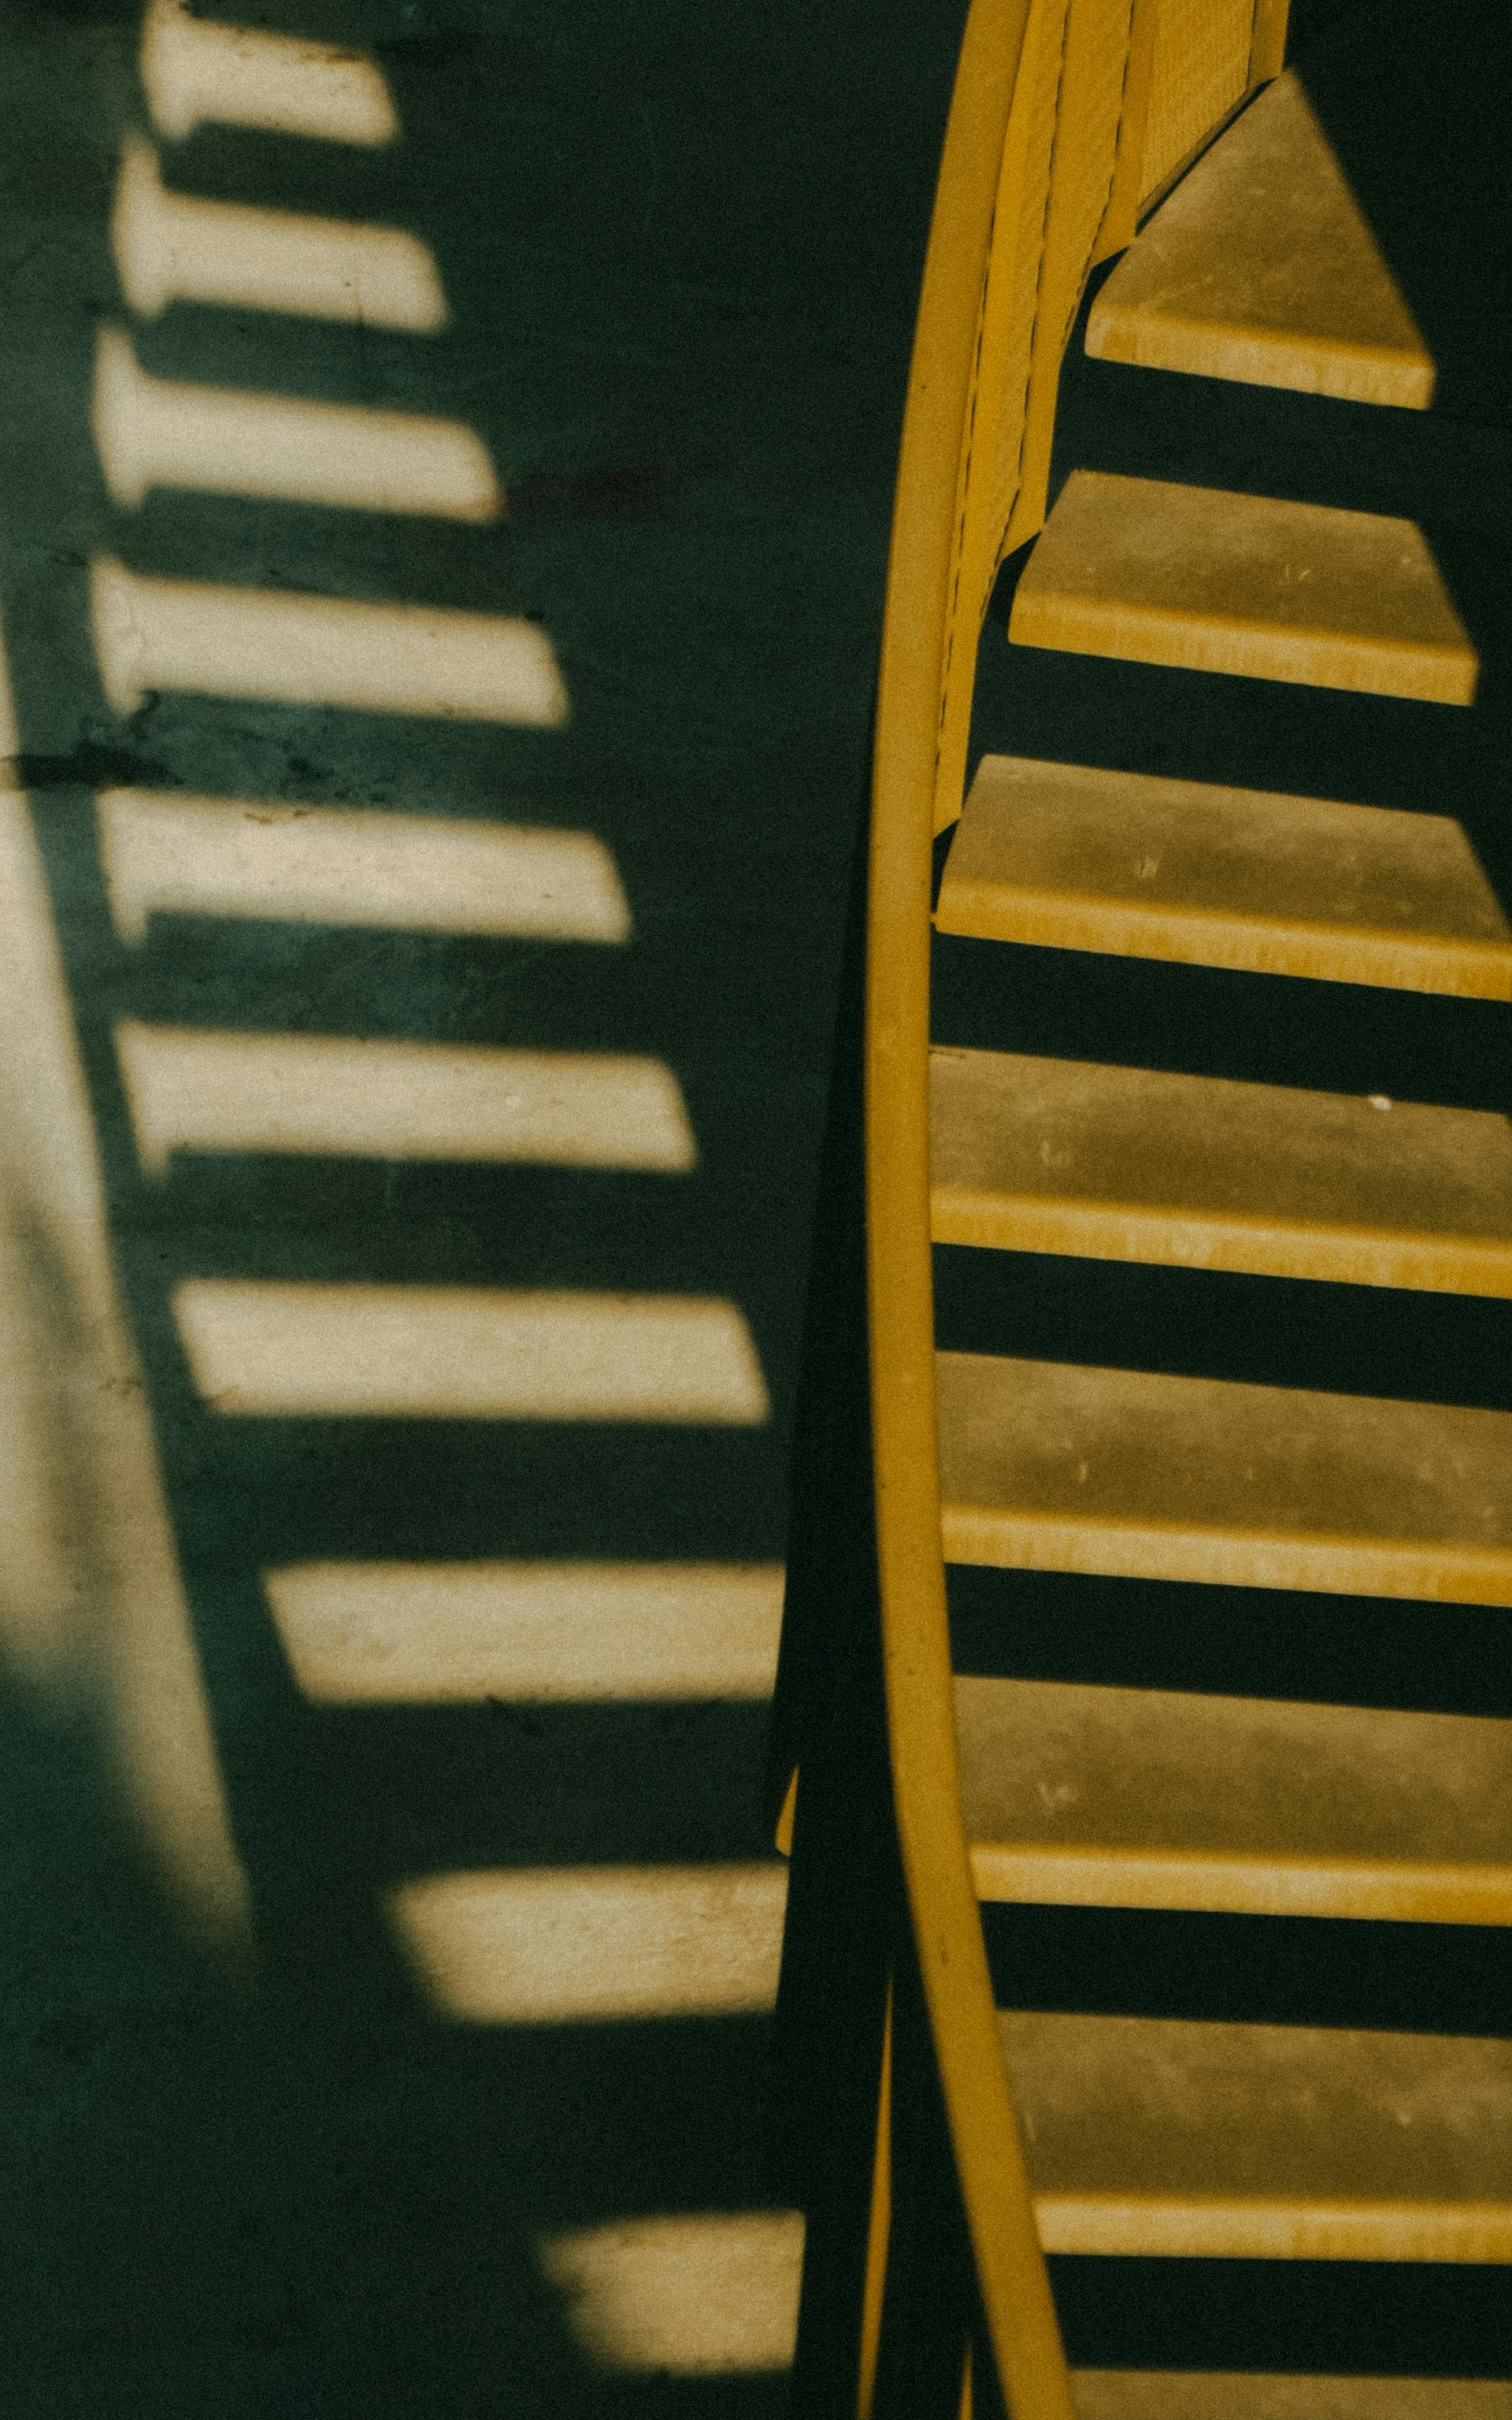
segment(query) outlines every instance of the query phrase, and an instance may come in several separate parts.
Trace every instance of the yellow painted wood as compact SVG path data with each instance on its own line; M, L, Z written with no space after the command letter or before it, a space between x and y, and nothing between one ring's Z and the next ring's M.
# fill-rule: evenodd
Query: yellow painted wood
M1093 255L1093 266L1114 256L1132 240L1137 225L1141 200L1144 144L1149 114L1161 0L1135 0L1132 12L1128 58L1117 151L1107 207Z
M1173 666L1461 705L1473 697L1478 660L1419 529L1406 520L1081 470L1069 477L1017 587L1009 633L1015 643Z
M1501 2381L1289 2374L1077 2370L1072 2373L1078 2420L1512 2420L1512 2384Z
M1372 403L1423 409L1432 400L1435 365L1297 76L1288 70L1219 139L1154 213L1103 286L1089 314L1085 347L1093 357Z
M1041 2238L1050 2252L1198 2257L1487 2262L1512 2260L1512 2042L1497 2040L1148 2019L1011 2013L1001 2017L1004 2050L1021 2109Z
M936 828L951 819L964 788L977 659L983 616L1011 518L1019 503L1031 373L1040 337L1038 298L1044 270L1052 165L1058 129L1057 99L1070 21L1068 0L1027 0L1010 108L1002 134L995 186L965 365L967 375L957 462L933 752Z
M1043 521L1060 365L1091 264L1133 232L1134 199L1158 0L1030 0L1002 147L990 233L966 359L969 373L957 468L950 578L946 594L934 752L935 827L940 830L957 814L964 781L977 651L986 607L1004 555L1034 536Z
M878 2088L878 2107L861 2309L859 2373L857 2394L857 2420L872 2420L881 2336L892 2211L893 2009L890 1986L884 2025Z
M1477 1924L1512 1924L1512 1724L1490 1718L975 1676L955 1682L964 1816L981 1897L1035 1902Z
M1512 1606L1512 1413L975 1355L937 1356L942 1532L948 1560Z
M878 1569L892 1792L916 1953L987 2339L1013 2420L1074 2420L1065 2361L996 2031L984 1944L959 1812L935 1450L932 1270L928 1216L929 914L941 706L949 688L959 469L969 433L972 372L996 192L1028 13L1027 0L972 0L951 102L911 363L888 566L874 742L867 949L866 1040L867 1260Z
M1061 364L1116 183L1133 27L1131 0L1075 0L1068 9L1056 85L1052 147L1047 166L1047 197L1042 215L1042 256L1032 291L1032 346L1022 436L1013 435L1010 478L1018 492L1009 504L1006 465L999 469L1000 497L994 532L995 562L1036 535L1043 522Z
M960 1801L940 1559L941 1522L1007 1560L1026 1535L1075 1568L1151 1568L1174 1540L1220 1579L1226 1552L1263 1560L1268 1532L1246 1515L1302 1509L1273 1545L1295 1575L1311 1550L1330 1557L1334 1578L1291 1584L1356 1586L1374 1551L1399 1593L1429 1575L1443 1594L1472 1575L1474 1597L1512 1582L1512 1494L1509 1419L1104 1373L993 1364L994 1383L978 1386L967 1356L940 1361L939 1478L931 1331L926 1074L929 826L954 815L962 789L953 708L968 687L980 601L961 568L988 563L986 540L964 547L973 434L988 273L1033 280L1041 266L1023 231L1033 211L996 216L1011 109L1026 140L1043 92L1036 39L1057 14L1053 0L976 0L958 79L920 309L895 514L877 718L867 996L868 1249L879 1571L892 1778L912 1925L981 2302L1013 2420L1069 2420L1072 2403L1041 2261L1041 2248L1273 2251L1478 2258L1512 2230L1512 2194L1448 2157L1426 2179L1412 2157L1453 2131L1437 2073L1383 2071L1372 2039L1340 2081L1336 2035L1307 2068L1304 2039L1290 2030L1273 2056L1251 2030L1226 2070L1216 2028L1163 2028L1090 2045L1062 2029L1120 2021L1008 2019L1007 2075L996 2050ZM1460 629L1403 632L1376 609L1401 604L1373 567L1367 621L1266 607L1257 661L1223 665L1279 677L1329 678L1397 690L1404 661L1468 696L1474 662ZM1267 2135L1248 2123L1253 2103L1301 2140L1300 2108L1328 2121L1312 2130L1324 2176L1265 2167ZM1206 620L1208 655L1154 658L1208 664L1223 597L1155 597L1162 627ZM1103 2381L1079 2381L1082 2420L1120 2420L1137 2411ZM1119 2117L1092 2086L1133 2072L1135 2109ZM1387 2137L1384 2159L1350 2158L1352 2118ZM1270 2408L1241 2392L1235 2420L1292 2420L1284 2400ZM1245 73L1255 73L1262 37L1246 8ZM1047 2058L1022 2029L1062 2027ZM1146 1562L1097 1561L1108 1539ZM1393 2165L1405 2091L1412 2141ZM1428 2408L1408 2398L1392 2420L1427 2420ZM1032 2178L1034 2204L1011 2111L1017 2101ZM1304 586L1284 549L1279 586ZM1238 16L1224 0L1195 32ZM1375 2414L1350 2391L1333 2411ZM1121 2176L1095 2154L1131 2151ZM1321 579L1325 608L1350 581ZM1304 667L1275 668L1287 645ZM1118 1390L1146 1388L1130 1411ZM1339 1507L1359 1516L1337 1535Z
M1248 86L1256 0L1159 0L1156 42L1142 159L1141 194L1147 199L1164 186L1239 103Z
M1075 0L1068 14L1055 104L1055 141L1050 158L1042 258L1033 295L1033 344L1021 441L1015 443L1017 493L996 540L996 562L1041 530L1044 515L1060 368L1116 181L1133 20L1129 0Z
M793 1848L799 1772L795 1768L789 1779L775 1830L775 1845L781 1855L791 1857Z
M1512 1125L1500 1115L1133 1068L939 1047L932 1052L932 1222L935 1242L1501 1296L1512 1295Z
M980 764L945 869L934 923L945 933L1506 1001L1512 999L1512 932L1462 827L1453 818L991 755Z
M1281 71L1284 60L1289 11L1289 0L1256 0L1249 73L1251 86L1262 85Z

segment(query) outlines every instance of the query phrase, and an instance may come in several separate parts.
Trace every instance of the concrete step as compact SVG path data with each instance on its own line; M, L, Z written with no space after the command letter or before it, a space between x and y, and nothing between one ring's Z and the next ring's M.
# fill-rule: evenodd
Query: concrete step
M1494 1295L1512 1295L1512 1126L1500 1115L1179 1074L987 1051L935 1047L931 1054L932 1229L935 1242Z
M1462 828L1454 818L990 754L980 761L947 862L934 921L942 933L1498 1000L1512 1000L1512 932Z
M978 1890L984 1899L1052 1903L1473 1924L1512 1923L1512 1724L1490 1718L970 1675L954 1683L963 1807Z
M1512 1413L970 1354L936 1356L942 1526L948 1561L1512 1606Z
M1076 2420L1512 2420L1512 2384L1494 2380L1335 2376L1253 2372L1217 2373L1086 2369L1071 2373Z
M1417 525L1393 517L1079 470L1070 475L1017 585L1008 635L1019 644L1183 668L1464 706L1473 697L1479 662Z
M1512 2042L1495 2040L1122 2017L1003 2013L1000 2031L1022 2124L1041 2240L1051 2254L1478 2262L1512 2261Z
M1103 286L1089 314L1085 349L1097 358L1378 404L1425 409L1432 398L1436 369L1429 353L1296 73L1288 70L1265 90L1196 164L1149 221Z

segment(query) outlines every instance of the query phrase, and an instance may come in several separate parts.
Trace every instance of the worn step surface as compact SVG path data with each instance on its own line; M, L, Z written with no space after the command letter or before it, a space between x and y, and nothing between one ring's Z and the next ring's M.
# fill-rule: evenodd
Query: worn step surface
M1481 1924L1512 1923L1512 1725L1501 1719L970 1675L954 1683L963 1809L978 1888L983 1898L1071 1904Z
M1435 365L1294 70L1287 71L1260 95L1197 163L1149 220L1102 288L1089 315L1085 346L1094 357L1382 405L1426 409L1434 392Z
M947 862L934 918L938 930L949 934L1466 996L1512 1001L1512 932L1461 825L1450 817L989 754L979 765Z
M1013 643L1184 668L1459 705L1471 703L1476 682L1477 658L1420 531L1407 520L1165 482L1077 470L1070 475L1018 583L1009 626Z
M1497 2380L1333 2376L1252 2372L1170 2372L1087 2369L1071 2373L1076 2420L1512 2420L1512 2384Z
M944 1553L951 1561L1512 1606L1512 1413L949 1352L935 1357Z
M1495 1295L1512 1295L1512 1125L1500 1115L1141 1069L941 1047L931 1051L932 1229L935 1242Z
M1095 2255L1488 2262L1512 2260L1512 2043L1502 2040L1154 2019L1012 2012L1000 2015L1003 2046L1021 2119L1041 2238L1047 2251Z

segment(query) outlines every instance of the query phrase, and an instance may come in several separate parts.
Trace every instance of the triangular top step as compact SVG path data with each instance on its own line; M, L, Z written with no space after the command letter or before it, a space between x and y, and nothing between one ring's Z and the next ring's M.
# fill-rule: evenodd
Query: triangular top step
M1093 357L1368 402L1425 409L1432 399L1434 364L1296 74L1288 70L1273 84L1202 159L1152 217L1106 282L1089 315L1085 347Z

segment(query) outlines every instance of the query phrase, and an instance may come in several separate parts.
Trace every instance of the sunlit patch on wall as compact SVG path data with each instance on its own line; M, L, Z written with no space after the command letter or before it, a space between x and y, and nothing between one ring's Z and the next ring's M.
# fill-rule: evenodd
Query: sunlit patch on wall
M117 789L100 793L98 814L102 860L113 916L123 939L141 941L152 913L247 918L603 944L624 944L632 935L630 912L611 853L594 834L354 809L316 809L278 803Z
M569 2321L585 2353L605 2370L720 2376L779 2372L791 2366L795 2341L804 2233L802 2216L794 2211L753 2211L634 2217L546 2237L541 2245L542 2266L567 2299Z
M217 695L538 727L558 727L568 720L568 700L550 639L529 619L140 577L109 557L95 559L91 600L96 652L106 696L122 715L136 712L147 690L177 690Z
M390 1915L397 1938L436 2011L453 2020L476 2024L532 2024L748 2014L768 2010L775 1998L788 1869L774 1861L738 1865L580 1867L436 1874L403 1885L390 1895Z
M270 1569L263 1576L278 1633L300 1687L310 1699L335 1704L402 1703L764 1700L774 1684L784 1582L781 1565L564 1562L375 1563L331 1561Z
M123 1019L116 1028L116 1047L143 1166L162 1173L175 1150L204 1153L286 1153L687 1172L695 1165L696 1150L677 1078L664 1063L652 1058L455 1047L424 1043L161 1027Z
M229 123L348 144L381 147L394 142L401 129L386 80L373 61L330 44L197 19L179 0L148 0L140 58L142 84L157 128L168 137L185 139L203 122Z
M107 328L99 339L93 402L94 434L108 489L117 504L136 508L153 487L282 499L310 504L485 521L498 518L504 504L487 449L475 432L461 423L368 408L312 402L163 380L141 370L126 332Z
M434 333L448 325L448 308L434 258L424 241L401 228L371 225L170 194L162 186L155 148L138 136L125 139L111 225L113 251L123 294L133 312L154 318L175 302L255 309L421 333Z
M707 1297L193 1279L175 1289L174 1307L194 1383L215 1409L237 1414L316 1418L347 1416L750 1425L764 1421L770 1408L755 1349L741 1312L727 1300Z

